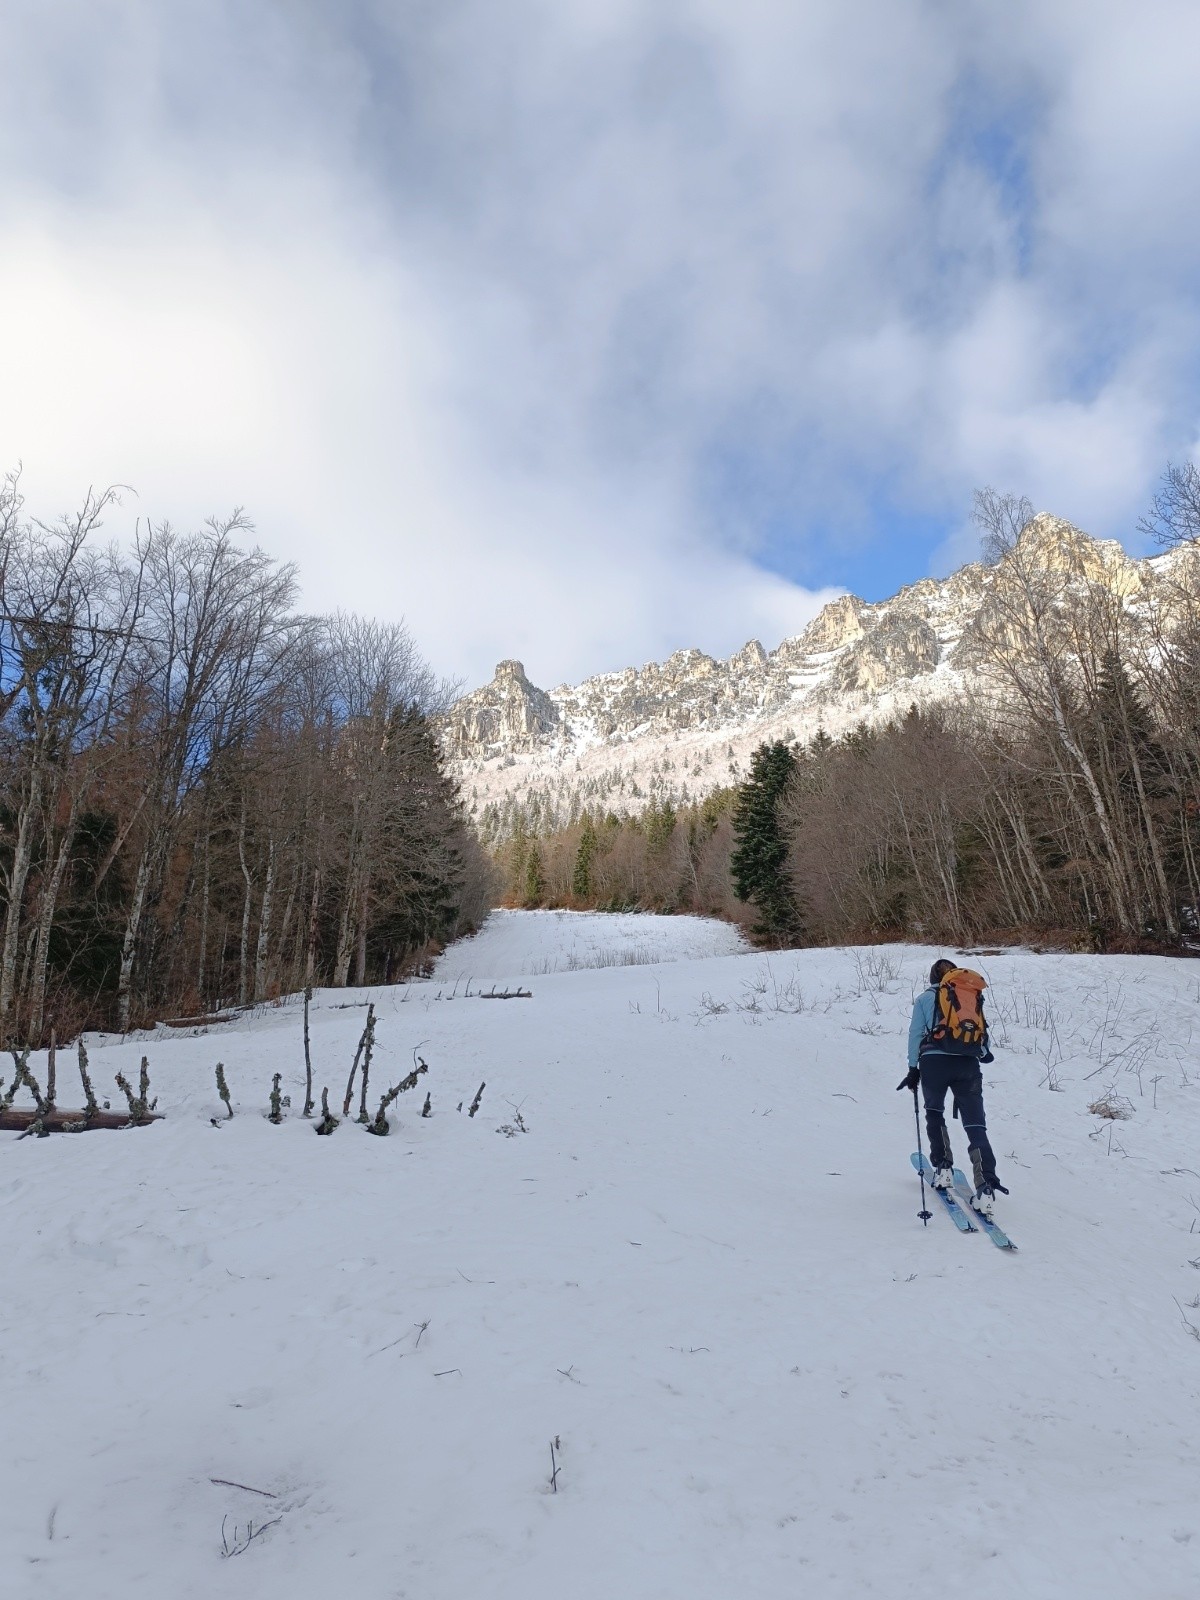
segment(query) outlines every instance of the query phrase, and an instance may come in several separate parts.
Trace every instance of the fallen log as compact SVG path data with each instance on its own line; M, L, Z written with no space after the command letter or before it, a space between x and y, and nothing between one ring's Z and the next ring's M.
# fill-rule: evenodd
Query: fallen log
M40 1115L35 1107L10 1107L0 1111L0 1131L28 1131L34 1123L40 1122L44 1132L75 1132L96 1129L121 1129L133 1126L141 1126L151 1121L162 1119L162 1113L148 1113L144 1119L136 1123L132 1122L127 1111L122 1112L98 1110L90 1114L85 1110L53 1109Z

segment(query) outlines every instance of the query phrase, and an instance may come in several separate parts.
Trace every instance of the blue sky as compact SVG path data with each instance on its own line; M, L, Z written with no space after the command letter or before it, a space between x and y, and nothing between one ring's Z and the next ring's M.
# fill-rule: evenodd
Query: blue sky
M30 507L51 516L96 482L133 485L108 529L125 537L139 515L185 524L245 504L267 549L300 563L307 602L405 618L436 667L475 683L513 654L547 685L695 645L725 654L754 634L772 647L840 587L874 598L971 557L970 492L989 483L1127 544L1165 461L1195 455L1200 437L1200 110L1192 81L1200 43L1195 0L960 0L740 0L349 0L342 4L170 0L6 1L2 14L8 88L0 116L0 461L23 461Z

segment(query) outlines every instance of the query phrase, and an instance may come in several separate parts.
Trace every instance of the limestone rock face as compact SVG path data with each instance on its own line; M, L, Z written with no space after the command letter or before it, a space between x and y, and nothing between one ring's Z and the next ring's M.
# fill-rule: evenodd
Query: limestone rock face
M533 749L540 739L550 735L559 722L558 711L550 696L530 682L520 661L509 659L497 665L492 683L465 696L456 703L445 725L444 736L451 754L460 758L473 754L503 755Z
M1042 512L1024 527L1014 547L992 569L985 569L987 578L968 614L958 642L948 658L953 669L970 675L980 669L990 644L1015 653L1027 648L1034 614L1040 610L1068 612L1074 604L1083 604L1091 592L1105 593L1124 603L1142 599L1155 580L1151 562L1132 560L1116 541L1097 541L1064 520Z
M1062 519L1042 512L1024 527L1015 548L994 565L971 563L943 580L926 578L875 604L848 593L827 604L802 633L769 652L755 639L722 662L696 649L679 649L665 661L621 669L545 692L530 683L519 661L500 662L492 683L459 700L444 720L443 734L469 804L481 818L536 795L542 819L565 819L583 805L636 811L651 798L684 802L744 776L752 750L765 739L808 739L821 728L835 735L859 722L904 713L915 703L961 696L981 686L979 674L992 643L1023 649L1022 608L1031 594L1050 598L1050 611L1069 620L1085 597L1100 592L1139 617L1151 610L1168 621L1182 594L1200 585L1200 551L1190 546L1149 560L1134 560L1114 541L1098 541Z
M917 612L899 611L884 620L868 634L857 640L840 656L831 683L836 693L873 693L903 680L916 678L934 671L940 660L940 645L936 634L928 622Z
M1033 517L1021 532L1014 555L1047 572L1057 572L1100 584L1124 598L1138 593L1145 585L1144 564L1131 559L1117 541L1096 541L1070 523L1045 512Z
M840 649L863 637L865 631L864 618L869 616L869 607L855 595L847 594L827 604L798 639L785 642L780 648L791 655L804 657Z
M768 661L767 653L758 639L752 639L739 651L729 658L727 665L730 671L737 674L751 675L762 672Z

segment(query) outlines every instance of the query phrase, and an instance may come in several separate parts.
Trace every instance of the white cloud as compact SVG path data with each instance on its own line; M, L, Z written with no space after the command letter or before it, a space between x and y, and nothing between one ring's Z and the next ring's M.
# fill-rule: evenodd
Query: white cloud
M574 473L566 486L475 445L448 394L459 379L446 365L445 305L392 267L385 272L274 217L263 238L244 233L235 254L195 215L172 216L167 243L138 248L121 218L95 233L80 261L59 215L26 226L0 262L7 369L22 381L0 387L0 437L27 462L23 485L30 502L47 513L70 506L85 484L109 482L114 461L135 490L109 531L130 528L136 515L191 523L238 500L250 508L266 547L300 565L305 601L313 610L343 606L407 620L439 666L476 681L503 655L524 654L532 670L552 680L668 652L695 638L714 651L731 651L757 630L772 641L802 627L828 595L799 589L710 542L687 536L680 507L665 495ZM334 238L357 219L338 217Z
M1196 438L1195 195L1200 119L1184 70L1200 23L1192 6L1102 4L1025 0L1004 19L979 1L952 16L923 0L803 4L565 0L449 0L433 10L367 0L337 9L102 0L88 7L15 7L13 93L0 113L0 459L24 458L30 499L57 510L90 482L129 481L140 493L124 510L184 522L244 502L269 549L300 562L308 603L405 616L437 666L476 681L502 656L519 655L543 683L661 655L686 643L723 653L757 633L769 644L800 627L824 597L765 570L761 548L791 543L791 570L832 572L837 556L810 565L812 528L846 525L846 564L885 491L907 512L945 521L987 480L1104 533L1128 531L1164 458ZM999 145L1017 152L1019 172L1003 172Z

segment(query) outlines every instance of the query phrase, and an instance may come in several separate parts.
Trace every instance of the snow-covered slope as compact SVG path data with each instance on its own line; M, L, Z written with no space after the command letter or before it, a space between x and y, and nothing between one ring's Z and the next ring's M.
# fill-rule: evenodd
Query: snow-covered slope
M557 910L516 911L496 909L476 936L458 941L439 958L434 974L439 983L455 979L493 980L604 967L643 965L741 953L748 948L740 931L728 924L704 917L625 913L596 915Z
M910 1000L935 952L912 948L695 957L695 926L679 922L679 949L645 923L662 963L542 972L560 954L627 947L621 923L510 914L428 983L378 992L377 1090L424 1056L430 1067L387 1140L347 1123L324 1139L302 1120L301 1011L292 1003L199 1036L93 1043L97 1087L147 1053L165 1121L143 1130L22 1141L0 1134L6 1274L0 1316L6 1375L0 1479L0 1592L17 1600L399 1600L525 1600L538 1594L628 1600L967 1595L974 1600L1188 1597L1200 1591L1199 1454L1193 1417L1200 1365L1196 1216L1200 1207L1200 967L1183 961L1006 953L971 957L990 976L998 1058L988 1073L991 1125L1010 1197L1000 1211L1021 1252L1009 1258L937 1215L918 1223L911 1097L897 1093ZM366 996L324 992L312 1012L317 1080L341 1095ZM530 986L532 999L479 1000L464 974ZM215 1060L224 1060L238 1116L216 1129ZM280 1128L262 1118L274 1070L294 1104ZM1107 1122L1087 1109L1108 1092L1128 1102L1129 1120ZM71 1099L69 1062L60 1059L60 1102ZM487 1081L478 1117L458 1110Z
M461 698L445 720L443 736L469 808L488 836L506 833L514 801L551 826L569 820L582 806L636 812L654 797L679 804L743 777L753 749L767 739L808 739L822 728L834 735L866 720L904 712L913 704L954 698L979 687L979 630L995 620L995 604L1011 585L1012 557L995 566L968 565L945 580L924 579L873 605L847 594L828 604L801 636L786 640L770 654L754 639L724 662L695 649L680 650L667 661L613 672L546 692L530 682L520 661L501 661L491 683ZM1066 593L1094 584L1119 596L1134 613L1153 595L1169 606L1175 581L1200 582L1200 555L1187 549L1149 560L1132 560L1116 541L1097 541L1060 518L1043 513L1026 525L1017 548L1024 568L1056 574Z

